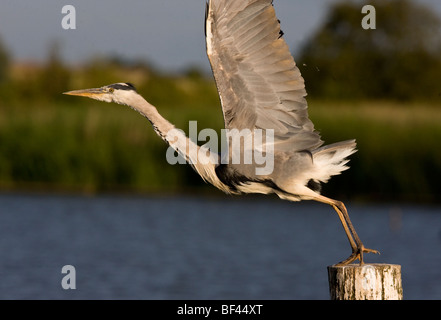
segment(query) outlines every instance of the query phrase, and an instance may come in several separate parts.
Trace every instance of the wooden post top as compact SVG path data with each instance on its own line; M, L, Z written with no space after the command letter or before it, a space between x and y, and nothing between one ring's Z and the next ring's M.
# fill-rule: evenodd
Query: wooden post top
M403 300L403 293L401 277L401 266L393 264L373 263L375 264L352 264L340 266L333 265L328 267L328 275L331 300Z

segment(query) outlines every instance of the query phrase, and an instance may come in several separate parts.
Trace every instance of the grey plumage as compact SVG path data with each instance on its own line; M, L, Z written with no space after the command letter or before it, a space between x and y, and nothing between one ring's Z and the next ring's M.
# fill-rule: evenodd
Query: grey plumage
M235 153L243 156L248 149L242 145L237 151L231 141L225 153L217 154L202 146L198 146L159 114L156 108L139 95L131 84L122 83L91 89L71 91L65 94L84 96L103 101L128 105L144 116L151 122L156 133L175 150L180 153L202 178L224 192L233 194L250 193L276 194L282 199L291 201L312 200L331 205L336 210L352 248L351 256L340 264L347 264L357 259L363 264L363 253L377 251L365 248L353 227L346 209L342 202L325 197L320 194L320 183L328 181L331 176L336 175L347 169L347 157L355 152L355 140L349 140L325 146L308 115L304 81L285 41L271 0L209 0L207 4L205 29L207 52L219 93L224 117L225 128L229 130L229 139L246 131L251 136L257 135L256 130L273 133L273 141L266 140L250 145L255 151L264 149L273 157L273 170L264 174L256 174L259 163L255 159L249 163L231 161ZM209 154L209 163L198 162L198 151Z

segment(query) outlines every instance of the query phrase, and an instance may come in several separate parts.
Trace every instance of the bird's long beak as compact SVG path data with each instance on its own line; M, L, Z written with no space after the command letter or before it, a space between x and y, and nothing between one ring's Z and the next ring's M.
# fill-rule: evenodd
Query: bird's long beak
M102 88L90 88L92 89L75 90L62 93L68 95L82 96L94 99L98 99L98 97L105 93L108 93Z

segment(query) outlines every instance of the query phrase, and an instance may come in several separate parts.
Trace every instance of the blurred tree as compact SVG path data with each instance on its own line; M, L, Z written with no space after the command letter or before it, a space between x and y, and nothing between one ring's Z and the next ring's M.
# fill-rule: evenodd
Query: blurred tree
M0 38L0 98L0 106L4 106L9 98L10 94L9 82L10 78L10 60L9 55Z
M62 99L67 99L60 93L67 91L70 79L70 72L63 62L60 52L60 46L58 42L53 42L49 50L48 59L40 77L38 87L40 95L48 98L57 100Z
M3 44L0 37L0 84L4 83L8 79L9 65L9 56L6 49Z
M299 58L299 65L307 83L309 93L313 96L335 98L390 98L403 100L418 99L441 99L441 89L438 84L441 77L441 46L440 19L426 7L408 0L372 0L368 1L341 1L332 6L324 23L303 48ZM361 9L366 4L374 5L376 12L376 29L363 29L361 23L364 16Z

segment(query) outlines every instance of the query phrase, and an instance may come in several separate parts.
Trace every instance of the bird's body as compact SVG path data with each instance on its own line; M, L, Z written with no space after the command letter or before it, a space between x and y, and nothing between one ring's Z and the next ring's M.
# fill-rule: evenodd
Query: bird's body
M331 176L339 174L346 169L347 157L355 152L355 139L325 146L308 115L304 82L285 41L271 0L243 0L239 1L211 0L207 3L205 31L207 51L220 97L224 116L225 128L233 132L229 138L246 131L254 144L250 146L242 145L235 151L230 140L227 154L217 154L208 149L202 150L204 154L209 154L211 161L199 161L197 152L188 152L192 150L200 151L204 146L199 146L160 115L156 108L139 95L131 84L119 83L95 89L71 91L66 94L85 96L99 100L127 105L139 112L151 122L157 134L184 157L187 161L202 178L224 192L234 194L251 193L276 194L282 199L293 201L313 200L332 205L338 214L352 248L352 255L340 264L346 264L358 259L363 263L363 253L377 251L364 248L353 227L343 203L320 195L320 184L328 181ZM246 163L233 161L234 151L242 155L247 147L254 151L258 149L270 155L272 160L271 170L257 174L260 164L255 160ZM258 140L258 132L269 133L272 139Z

